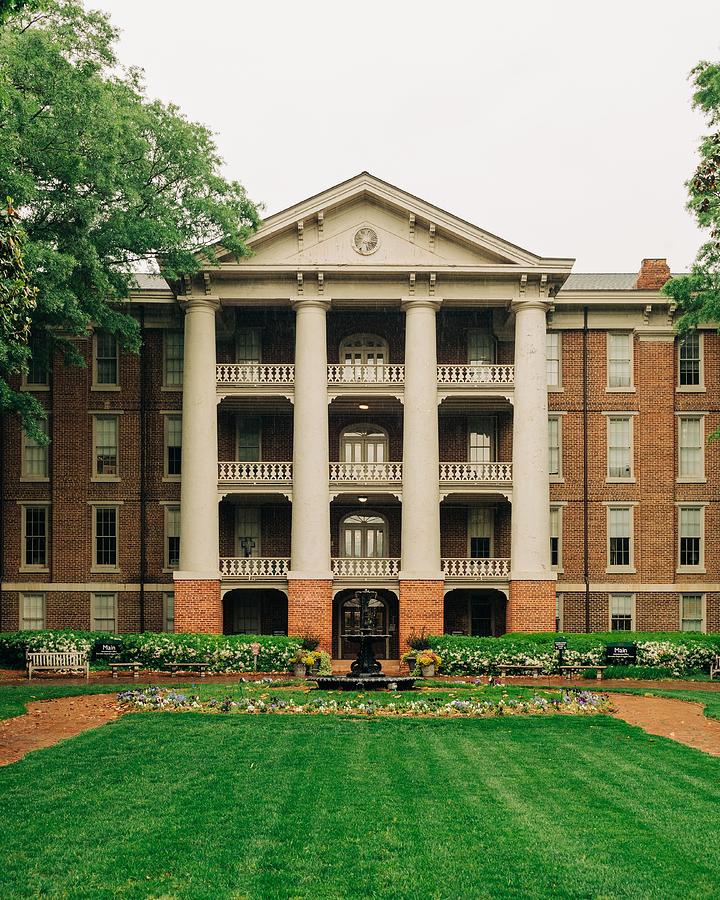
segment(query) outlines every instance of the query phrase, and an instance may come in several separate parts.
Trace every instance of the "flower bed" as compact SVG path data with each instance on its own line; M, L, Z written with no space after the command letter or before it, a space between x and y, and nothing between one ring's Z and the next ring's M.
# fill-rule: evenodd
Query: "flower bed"
M158 669L171 662L207 662L211 672L248 672L254 669L253 642L261 645L256 665L258 671L287 671L292 667L292 660L300 645L300 639L276 636L182 634L146 632L139 634L113 635L123 642L122 661L138 661L149 669ZM90 653L96 640L107 639L107 633L66 630L60 631L46 630L4 633L0 633L0 664L23 668L27 650L40 649L60 651L79 651Z
M554 648L554 642L559 636L567 640L567 648L562 655L565 665L582 665L590 668L594 665L603 665L605 661L605 648L608 643L635 642L638 648L637 665L663 669L676 676L707 672L712 658L720 653L720 634L680 633L615 633L591 634L509 634L499 638L487 638L443 636L429 638L430 645L444 660L439 672L446 674L488 674L497 672L499 665L540 665L544 673L551 673L558 662L558 653Z
M334 698L316 697L303 702L274 696L212 699L203 701L196 696L151 686L147 688L129 690L117 694L121 704L140 710L160 710L258 714L334 714L360 716L421 717L455 718L459 717L482 718L505 716L549 714L566 714L583 715L607 712L612 708L608 696L585 691L559 693L555 696L533 696L526 698L502 697L496 700L475 697L437 702L427 698L409 699L399 697L397 702L379 703L364 699L339 700Z

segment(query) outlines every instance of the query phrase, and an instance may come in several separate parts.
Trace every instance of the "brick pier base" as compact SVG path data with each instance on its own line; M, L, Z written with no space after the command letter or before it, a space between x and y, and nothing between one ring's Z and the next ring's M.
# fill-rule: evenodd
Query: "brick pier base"
M183 580L174 581L174 631L180 633L200 633L223 634L223 613L219 580Z
M411 634L419 634L424 631L425 635L442 635L444 630L444 581L427 581L401 580L399 584L399 649L401 657L408 649L407 640Z
M333 656L332 639L332 580L293 579L288 581L288 635L301 637L307 634L318 636L320 640L320 648Z
M507 616L506 627L507 632L548 632L555 631L556 623L556 581L510 581L510 596L507 608Z

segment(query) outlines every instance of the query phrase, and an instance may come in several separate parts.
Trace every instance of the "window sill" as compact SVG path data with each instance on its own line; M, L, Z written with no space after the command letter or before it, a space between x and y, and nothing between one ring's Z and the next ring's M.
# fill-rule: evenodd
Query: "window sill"
M637 574L637 569L633 566L619 566L613 567L607 566L604 573L612 575L615 574Z
M49 574L49 567L45 566L20 566L18 570L20 573L33 574Z
M557 475L549 475L549 482L552 484L561 484L565 483L564 477Z
M703 383L702 385L688 385L676 386L676 393L706 393L706 388Z
M49 483L50 479L48 476L21 476L19 480L22 483Z
M636 393L636 388L633 386L626 386L616 387L606 386L606 393Z
M610 484L636 484L636 477L625 478L613 477L609 477L605 479L605 483Z
M162 570L161 570L163 574L171 574L178 570L178 566L170 567L165 566Z
M122 387L119 385L107 385L93 384L90 389L91 391L96 392L118 392L122 390Z
M183 386L170 386L164 385L160 387L161 392L172 393L181 393L183 390Z
M548 386L547 390L548 390L549 393L564 393L564 389L561 385L559 386Z
M117 574L119 575L121 571L119 567L114 567L92 566L90 570L90 574Z
M706 574L706 570L705 567L686 567L680 566L676 568L676 574Z
M91 483L117 483L122 480L121 476L95 476L91 478Z
M47 392L50 390L50 386L48 384L42 385L32 385L22 384L19 389L22 392Z
M165 475L161 478L163 483L180 483L182 476L180 475Z
M684 477L679 477L675 480L677 484L703 484L707 483L707 477L694 477L686 476Z

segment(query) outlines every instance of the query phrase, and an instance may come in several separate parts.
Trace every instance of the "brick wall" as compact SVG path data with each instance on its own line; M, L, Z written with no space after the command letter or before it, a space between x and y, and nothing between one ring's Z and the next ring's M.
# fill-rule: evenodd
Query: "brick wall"
M292 636L315 635L320 638L320 649L332 654L332 582L328 580L293 580L288 581L288 634Z
M536 632L555 631L556 607L555 581L512 581L510 585L510 597L507 609L507 618L506 623L507 631Z
M220 582L215 580L183 580L175 582L175 631L182 633L200 633L223 634L223 612L220 594Z
M423 581L401 580L399 584L399 650L401 655L407 651L408 647L407 641L411 634L441 635L444 629L443 614L443 581Z

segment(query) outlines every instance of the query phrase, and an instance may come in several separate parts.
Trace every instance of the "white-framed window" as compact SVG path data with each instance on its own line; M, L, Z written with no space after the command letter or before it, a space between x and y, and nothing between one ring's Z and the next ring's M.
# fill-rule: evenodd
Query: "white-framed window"
M683 593L679 595L680 615L680 630L690 632L704 632L706 629L705 617L706 619L706 612L705 595L701 593Z
M174 632L174 592L163 592L163 630L166 632Z
M557 331L546 332L546 361L547 383L549 389L561 389L562 385L561 341L561 333Z
M179 566L180 546L180 505L165 505L165 569L175 569Z
M470 558L492 558L494 550L493 544L494 532L494 511L493 507L477 506L470 506L468 510L468 552Z
M468 365L491 365L495 363L496 359L496 343L494 335L489 330L477 329L470 329L467 334L468 340Z
M676 417L678 422L678 481L687 482L705 481L705 441L704 437L705 425L704 415L681 415Z
M118 531L119 507L115 505L95 505L92 507L93 513L93 569L100 570L116 570L118 566Z
M633 515L633 506L607 506L608 564L608 569L615 570L628 571L634 567Z
M182 460L182 414L172 414L164 415L165 448L164 473L166 478L176 479L181 476Z
M704 505L680 505L678 509L678 571L704 571Z
M496 419L491 416L474 416L468 419L468 461L475 463L492 462L496 460L497 428Z
M550 555L551 565L554 570L562 570L562 506L551 505L550 510Z
M628 332L607 332L607 389L617 391L630 390L633 386L633 353L632 334Z
M119 480L118 469L118 443L119 419L117 415L93 414L93 421L94 461L93 480Z
M47 571L49 555L49 527L50 521L49 508L48 504L27 504L22 506L22 560L21 569L27 571Z
M164 388L178 389L182 387L183 383L184 357L184 334L180 331L165 331L163 337L164 362L163 373L163 384Z
M49 476L49 446L39 444L23 431L22 436L21 463L21 476L22 480L41 481L47 481ZM46 418L37 422L38 427L44 434L48 435L48 422Z
M559 416L550 416L548 420L549 472L550 477L557 480L562 478L562 418Z
M235 539L236 555L242 557L259 557L261 553L261 511L259 507L236 507L235 514Z
M31 355L28 370L22 377L22 388L29 391L44 391L49 389L49 377L50 375L48 362L40 353L38 342L31 338L30 345Z
M91 631L117 633L117 594L109 592L96 592L91 594Z
M93 388L102 390L119 388L119 352L117 340L114 335L103 331L95 332L93 343Z
M387 341L378 335L368 334L352 334L342 340L339 350L339 358L342 364L354 366L375 367L379 370L378 375L380 375L383 366L389 362L389 349Z
M382 558L387 556L387 544L388 532L385 518L376 513L364 511L346 515L341 522L340 531L342 553L343 557L362 558Z
M556 631L561 633L564 629L564 595L558 591L556 594Z
M249 417L242 415L237 418L237 461L259 462L262 457L262 425L260 417Z
M610 415L606 417L607 423L607 480L612 482L619 481L634 481L633 460L633 417L625 415Z
M691 391L704 389L703 354L703 335L696 330L687 333L678 339L678 378L677 385L679 390Z
M261 329L256 327L239 327L236 332L236 362L242 364L247 364L260 363L262 355L262 336Z
M19 611L20 625L20 630L43 630L46 626L46 595L41 592L26 592L20 594L20 607Z
M610 631L635 631L635 596L631 593L611 593L609 596L609 609Z

